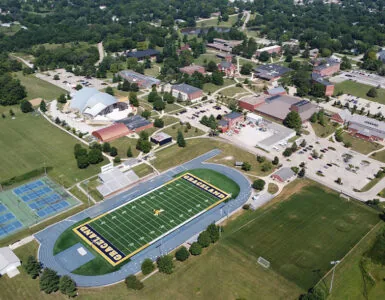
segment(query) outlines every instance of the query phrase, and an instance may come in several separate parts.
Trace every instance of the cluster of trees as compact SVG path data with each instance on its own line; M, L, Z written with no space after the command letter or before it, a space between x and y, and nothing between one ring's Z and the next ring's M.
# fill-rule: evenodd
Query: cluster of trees
M12 105L17 104L28 95L27 94L25 87L21 85L21 84L19 80L14 78L8 73L3 73L3 75L0 71L0 105Z
M127 92L137 92L139 91L139 87L137 83L132 83L132 84L126 80L124 80L123 83L120 83L119 81L117 88L119 90Z
M215 117L211 113L210 117L208 117L205 115L201 118L200 122L201 124L206 126L214 130L217 128L218 124L218 123Z
M66 275L61 277L54 271L46 267L42 272L42 266L40 262L38 262L34 256L29 256L26 262L22 265L27 274L31 276L32 279L39 277L40 281L39 283L40 287L40 290L46 292L44 293L50 294L60 290L61 293L69 297L75 297L77 294L77 289L76 284L70 277Z
M150 141L149 140L149 134L145 131L141 131L139 135L140 136L138 140L136 145L136 149L143 152L144 153L148 153L151 151L152 145Z
M302 125L302 120L298 112L294 111L290 111L287 115L283 121L283 123L286 127L291 128L297 131L298 133L301 129Z
M256 159L260 165L261 170L262 172L266 172L270 171L273 167L273 165L278 165L279 161L278 157L275 157L273 161L274 162L269 161L266 157L259 155L257 155Z
M316 113L315 113L311 116L310 121L312 123L317 123L317 121L320 125L325 127L327 124L327 120L324 113L324 110L321 110Z
M244 38L242 44L236 46L232 49L232 53L236 55L239 55L249 59L255 54L255 52L258 48L258 46L254 38L248 38L250 39Z
M177 137L177 142L178 146L182 148L186 147L187 144L184 138L183 134L181 130L178 130Z
M171 104L175 102L175 98L173 97L171 93L165 92L167 93L163 93L163 97L157 92L156 87L153 87L152 91L149 93L148 98L148 102L152 103L153 105L153 109L159 111L164 110L166 106L167 103Z
M292 146L291 147L287 147L283 152L283 156L285 157L289 157L290 156L295 152L298 150L298 144L297 146L296 142L293 142Z
M81 144L75 144L74 149L74 154L76 161L77 159L77 164L78 168L82 169L86 168L91 164L97 164L103 161L104 159L102 152L102 145L101 145L97 143L94 143L89 146L89 150L88 151L85 147L84 149Z

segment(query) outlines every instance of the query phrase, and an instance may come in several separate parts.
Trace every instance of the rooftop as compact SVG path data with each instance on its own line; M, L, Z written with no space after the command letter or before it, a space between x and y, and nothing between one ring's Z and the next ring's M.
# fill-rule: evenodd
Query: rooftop
M270 95L276 95L282 93L286 93L286 90L281 86L280 86L267 90L267 93Z
M289 179L295 175L294 171L287 167L283 168L282 168L273 174L274 175L278 176L284 181L288 180Z
M260 104L265 102L265 99L268 97L264 94L260 94L262 95L257 95L247 96L240 99L239 101L244 102L249 104L254 105Z
M137 115L130 117L117 121L117 123L121 123L125 125L126 127L132 131L133 131L138 128L151 124L151 122L144 118L138 115Z
M272 45L274 46L269 46L261 48L256 50L258 52L262 52L272 50L277 48L281 48L281 46L277 45Z
M163 132L160 132L156 134L151 137L151 139L155 140L159 142L166 139L171 138L171 136Z
M172 88L174 90L176 90L182 93L188 94L192 94L199 91L203 91L202 90L193 86L183 83L181 84L173 85Z
M144 58L147 57L156 56L160 54L160 52L154 49L149 49L145 50L142 50L129 52L125 55L127 55L127 57Z
M334 85L331 82L325 79L319 74L318 73L312 72L311 76L313 80L325 86Z
M232 112L230 113L225 115L222 117L229 119L236 119L242 116L244 114L237 112Z
M135 72L131 70L124 70L119 72L119 74L125 79L126 79L132 83L139 83L147 87L150 87L155 84L156 85L157 85L161 82L158 79L148 76Z
M269 80L278 77L280 77L289 72L293 70L291 69L280 65L274 64L269 64L265 65L262 65L258 66L253 70L257 73L256 75L264 79L268 79Z

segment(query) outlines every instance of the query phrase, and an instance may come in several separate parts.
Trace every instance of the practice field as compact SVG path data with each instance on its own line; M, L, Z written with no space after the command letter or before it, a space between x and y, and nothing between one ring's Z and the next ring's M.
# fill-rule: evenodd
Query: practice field
M65 210L78 203L75 199L70 196L66 191L47 177L43 177L38 180L28 183L13 189L14 190L8 190L0 193L0 239L10 235L19 230L25 227L30 226L46 218L54 215Z
M256 260L261 256L269 261L271 269L305 290L314 286L331 267L330 261L342 259L351 248L379 221L377 212L353 200L349 201L340 197L337 193L330 191L311 181L296 181L286 188L280 196L273 201L281 201L264 210L244 215L234 221L234 228L224 241L229 247L234 247L248 255L254 256Z
M231 195L194 175L186 173L150 192L109 212L76 227L74 231L113 266L117 265L134 255L177 228L229 198Z

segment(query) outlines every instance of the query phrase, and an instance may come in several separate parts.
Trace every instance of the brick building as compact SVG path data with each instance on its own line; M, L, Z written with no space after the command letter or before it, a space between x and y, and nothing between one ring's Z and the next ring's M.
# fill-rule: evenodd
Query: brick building
M279 54L283 51L282 50L281 46L277 45L272 45L274 46L270 46L266 47L256 50L255 55L258 58L262 52L266 52L270 54L276 53Z

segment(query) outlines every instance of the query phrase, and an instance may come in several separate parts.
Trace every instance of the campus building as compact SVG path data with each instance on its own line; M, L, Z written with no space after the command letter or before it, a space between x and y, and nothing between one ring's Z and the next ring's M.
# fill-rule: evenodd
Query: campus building
M226 60L222 60L217 66L218 66L218 70L224 73L225 73L225 75L230 77L235 75L237 69L236 65L232 64L231 59L230 61Z
M223 52L231 53L233 48L234 47L239 45L242 44L243 41L231 40L226 40L218 38L214 38L213 41L213 43L209 43L206 45L209 49L210 48Z
M335 85L328 80L322 77L320 74L313 72L311 75L313 82L316 83L321 84L324 88L324 95L327 96L332 96L334 93Z
M275 64L267 64L265 65L261 65L255 68L254 71L254 75L259 78L262 79L270 81L275 81L279 79L284 75L291 71L292 71L292 69L282 66Z
M131 133L130 132L127 127L123 124L119 123L116 123L112 125L105 128L100 129L93 132L92 133L93 136L97 138L100 142L109 142L127 135Z
M195 65L190 65L192 66L187 66L179 69L179 70L181 73L190 75L190 76L196 72L200 73L204 75L206 72L204 67L203 66Z
M220 121L219 119L218 125L218 129L223 133L229 130L231 130L235 127L240 123L244 121L244 116L242 113L236 112L231 112L231 113L224 115Z
M287 94L286 90L281 86L276 86L278 87L272 88L267 90L266 93L267 94L270 96L285 95Z
M123 70L125 71L120 71L119 74L122 78L126 80L132 84L137 84L139 88L150 88L154 85L158 86L159 85L161 81L155 78L138 73L131 70Z
M360 115L356 114L352 114L348 109L342 111L333 115L331 118L332 121L345 125L347 125L349 134L356 137L369 141L383 141L385 137L385 122L380 121Z
M138 61L142 61L148 58L153 61L158 57L160 53L158 50L152 49L146 49L148 50L131 51L126 53L126 56L129 58L134 57L132 58L137 58Z
M154 144L159 144L161 146L172 141L172 137L169 135L163 132L160 132L154 135L150 138L151 142L156 143Z
M19 272L17 268L21 265L21 263L19 259L9 247L2 247L4 248L0 248L0 276L2 276L6 274L11 278L19 274Z
M246 96L238 100L238 106L242 108L252 112L256 110L257 107L265 103L265 99L268 97L264 94L260 95L258 95Z
M313 61L314 69L313 67L313 72L318 74L322 77L330 76L340 71L340 66L341 62L336 59L332 58L318 58L320 59L316 59Z
M197 101L202 98L203 94L202 90L193 86L183 83L181 84L173 85L171 88L171 92L173 96L177 99L181 99L183 101L189 101L193 102Z
M133 116L122 119L118 121L117 122L125 125L131 133L138 133L142 131L153 127L153 123L143 117L138 115Z
M125 102L120 102L114 97L109 94L101 92L94 88L85 87L75 93L71 101L69 106L71 110L76 111L86 117L90 118L94 118L97 116L101 116L106 115L112 113L116 109L120 111L128 109L128 104Z
M281 46L277 45L272 45L274 46L269 46L256 50L255 54L256 58L258 58L262 52L267 52L267 53L271 54L275 53L280 54L282 50Z
M291 179L295 174L293 170L290 169L292 168L286 167L284 168L282 168L273 174L271 177L276 180L282 183L283 183Z

